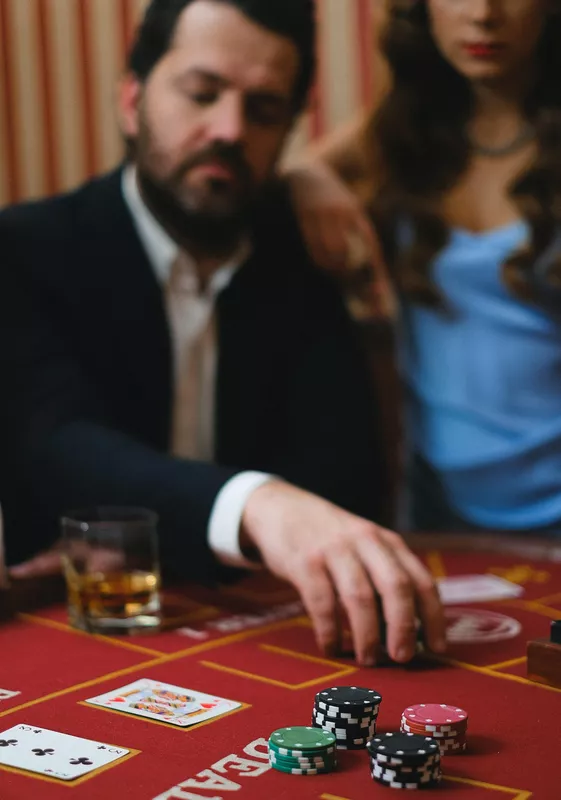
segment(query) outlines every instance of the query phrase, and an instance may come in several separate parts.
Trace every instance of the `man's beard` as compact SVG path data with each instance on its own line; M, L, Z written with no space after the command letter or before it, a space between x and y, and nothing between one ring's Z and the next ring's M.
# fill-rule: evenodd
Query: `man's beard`
M145 201L162 225L175 240L187 246L191 245L210 255L219 255L235 246L241 235L248 227L254 203L251 174L240 150L237 146L216 143L186 160L167 178L156 178L147 161L142 158L142 146L137 152L137 173L140 190ZM195 167L216 160L230 168L235 176L237 187L235 196L227 186L221 186L219 181L209 181L205 188L191 188L184 183L185 175Z

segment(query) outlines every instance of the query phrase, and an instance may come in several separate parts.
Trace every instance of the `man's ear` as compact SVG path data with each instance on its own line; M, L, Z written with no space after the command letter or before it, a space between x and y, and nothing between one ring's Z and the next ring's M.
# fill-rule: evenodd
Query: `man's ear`
M119 82L117 89L117 107L120 129L125 139L136 139L139 128L139 105L141 100L142 90L142 85L138 78L131 72L127 72L122 77Z

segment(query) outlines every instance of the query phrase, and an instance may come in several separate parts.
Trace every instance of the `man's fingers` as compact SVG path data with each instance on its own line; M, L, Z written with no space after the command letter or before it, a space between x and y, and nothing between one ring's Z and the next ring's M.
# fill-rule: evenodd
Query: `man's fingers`
M441 603L436 585L429 572L402 540L397 544L394 551L413 581L416 592L417 604L423 628L426 643L430 649L437 653L443 653L446 648L446 622L443 607Z
M409 661L415 653L415 599L412 579L382 539L372 537L361 537L357 542L357 548L368 571L370 578L382 598L384 616L387 625L386 646L392 659L399 662Z
M303 571L299 580L295 581L295 585L299 592L303 603L312 622L319 649L326 653L332 653L337 647L339 643L339 629L337 617L337 604L334 589L324 566L314 566Z
M379 637L379 627L376 608L374 600L374 591L366 571L351 550L347 549L338 552L334 552L328 560L328 567L340 601L348 616L353 638L356 659L359 664L366 666L373 666L375 661L375 652Z
M29 578L47 576L58 574L62 571L62 564L60 552L52 551L42 553L28 561L16 566L10 568L9 573L12 578Z

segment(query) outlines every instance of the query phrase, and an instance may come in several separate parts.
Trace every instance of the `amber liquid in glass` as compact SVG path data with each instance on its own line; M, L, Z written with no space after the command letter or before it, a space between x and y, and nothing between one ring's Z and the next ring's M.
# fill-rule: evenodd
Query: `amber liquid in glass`
M153 628L159 626L160 601L159 597L160 577L157 573L140 571L80 574L68 568L67 576L69 613L73 624L83 629L104 631L115 629L127 632L134 628Z

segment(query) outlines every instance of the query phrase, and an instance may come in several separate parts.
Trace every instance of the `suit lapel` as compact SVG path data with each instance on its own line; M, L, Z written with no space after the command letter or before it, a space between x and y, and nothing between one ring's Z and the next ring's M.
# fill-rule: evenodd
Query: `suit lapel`
M274 386L282 385L283 342L281 329L268 299L268 286L263 274L264 264L257 253L240 270L217 300L217 323L219 348L216 390L216 459L224 465L243 468L250 464L256 469L266 468L272 439L270 426L276 411L271 406L278 392L273 391Z
M80 214L79 227L84 233L82 240L82 275L87 275L89 280L90 307L99 309L97 322L103 329L107 346L119 355L116 359L127 373L130 390L130 403L138 402L140 393L147 417L146 423L162 446L167 446L170 431L172 377L170 336L161 291L150 263L137 235L130 213L123 198L121 187L122 169L91 184Z

